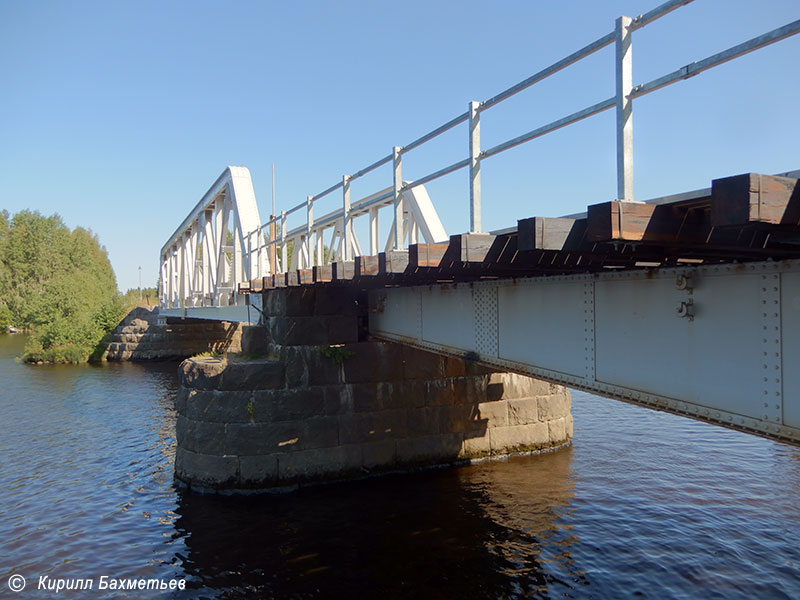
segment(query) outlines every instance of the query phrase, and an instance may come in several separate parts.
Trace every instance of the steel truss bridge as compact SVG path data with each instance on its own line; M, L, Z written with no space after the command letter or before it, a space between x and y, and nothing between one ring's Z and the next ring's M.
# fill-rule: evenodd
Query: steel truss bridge
M613 31L483 102L471 102L464 113L327 188L261 223L248 169L228 166L167 242L160 253L160 302L163 315L243 321L256 320L261 294L273 288L310 285L345 285L368 289L370 333L374 336L470 359L604 395L800 444L800 171L770 175L750 173L714 180L709 188L642 202L633 201L633 100L800 32L800 19L637 86L632 81L632 33L692 1L672 0L636 18L618 17ZM617 199L589 206L585 214L562 217L528 217L506 230L484 233L481 227L481 161L608 109L616 112ZM481 113L609 45L615 46L616 95L490 148L481 148ZM467 124L467 157L411 182L402 178L403 156L463 122ZM424 184L462 168L468 171L470 232L448 237ZM363 198L351 199L350 183L386 164L392 164L392 184ZM342 208L315 218L314 203L335 192L341 193ZM353 222L367 216L369 239L362 249ZM392 224L386 239L379 239L378 215L387 208ZM289 231L286 217L305 209L306 224Z

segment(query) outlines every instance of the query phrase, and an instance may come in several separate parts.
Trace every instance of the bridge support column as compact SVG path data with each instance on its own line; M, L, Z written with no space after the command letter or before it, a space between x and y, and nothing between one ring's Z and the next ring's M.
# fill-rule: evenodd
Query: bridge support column
M335 288L292 288L267 291L263 296L264 316L262 326L246 328L242 340L242 356L190 359L180 365L181 387L178 399L176 477L193 488L220 490L290 488L302 485L522 452L547 450L568 444L573 434L569 392L562 386L513 374L496 372L461 359L447 357L394 343L369 340L366 334L365 293Z

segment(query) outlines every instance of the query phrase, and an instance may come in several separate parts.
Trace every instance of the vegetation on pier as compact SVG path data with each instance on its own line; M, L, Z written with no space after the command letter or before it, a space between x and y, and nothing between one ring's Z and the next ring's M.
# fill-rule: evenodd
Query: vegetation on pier
M115 276L105 249L93 233L80 227L70 230L58 215L45 217L38 213L24 210L11 217L7 211L0 212L0 320L32 332L24 351L23 360L30 362L83 362L101 356L104 336L115 327L123 315L126 307L117 289Z

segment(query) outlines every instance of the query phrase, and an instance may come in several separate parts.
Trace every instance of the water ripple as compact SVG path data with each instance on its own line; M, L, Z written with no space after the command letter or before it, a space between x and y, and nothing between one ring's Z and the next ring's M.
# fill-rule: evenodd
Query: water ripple
M545 455L314 489L283 497L223 497L188 495L173 486L175 365L31 368L13 361L23 338L0 338L0 375L5 387L0 402L2 468L0 479L0 586L12 572L34 577L184 577L190 587L177 598L398 598L417 597L490 598L800 598L800 449L688 420L574 392L575 440L573 447Z

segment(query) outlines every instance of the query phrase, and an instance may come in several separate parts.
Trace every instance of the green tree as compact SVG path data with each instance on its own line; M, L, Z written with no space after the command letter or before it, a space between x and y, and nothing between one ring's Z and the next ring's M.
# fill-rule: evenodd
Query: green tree
M9 220L7 211L0 215L0 301L7 306L16 325L33 331L25 350L24 359L29 361L84 362L123 315L123 305L116 288L116 280L106 251L92 232L79 227L71 232L58 215L45 217L36 212L22 211Z

